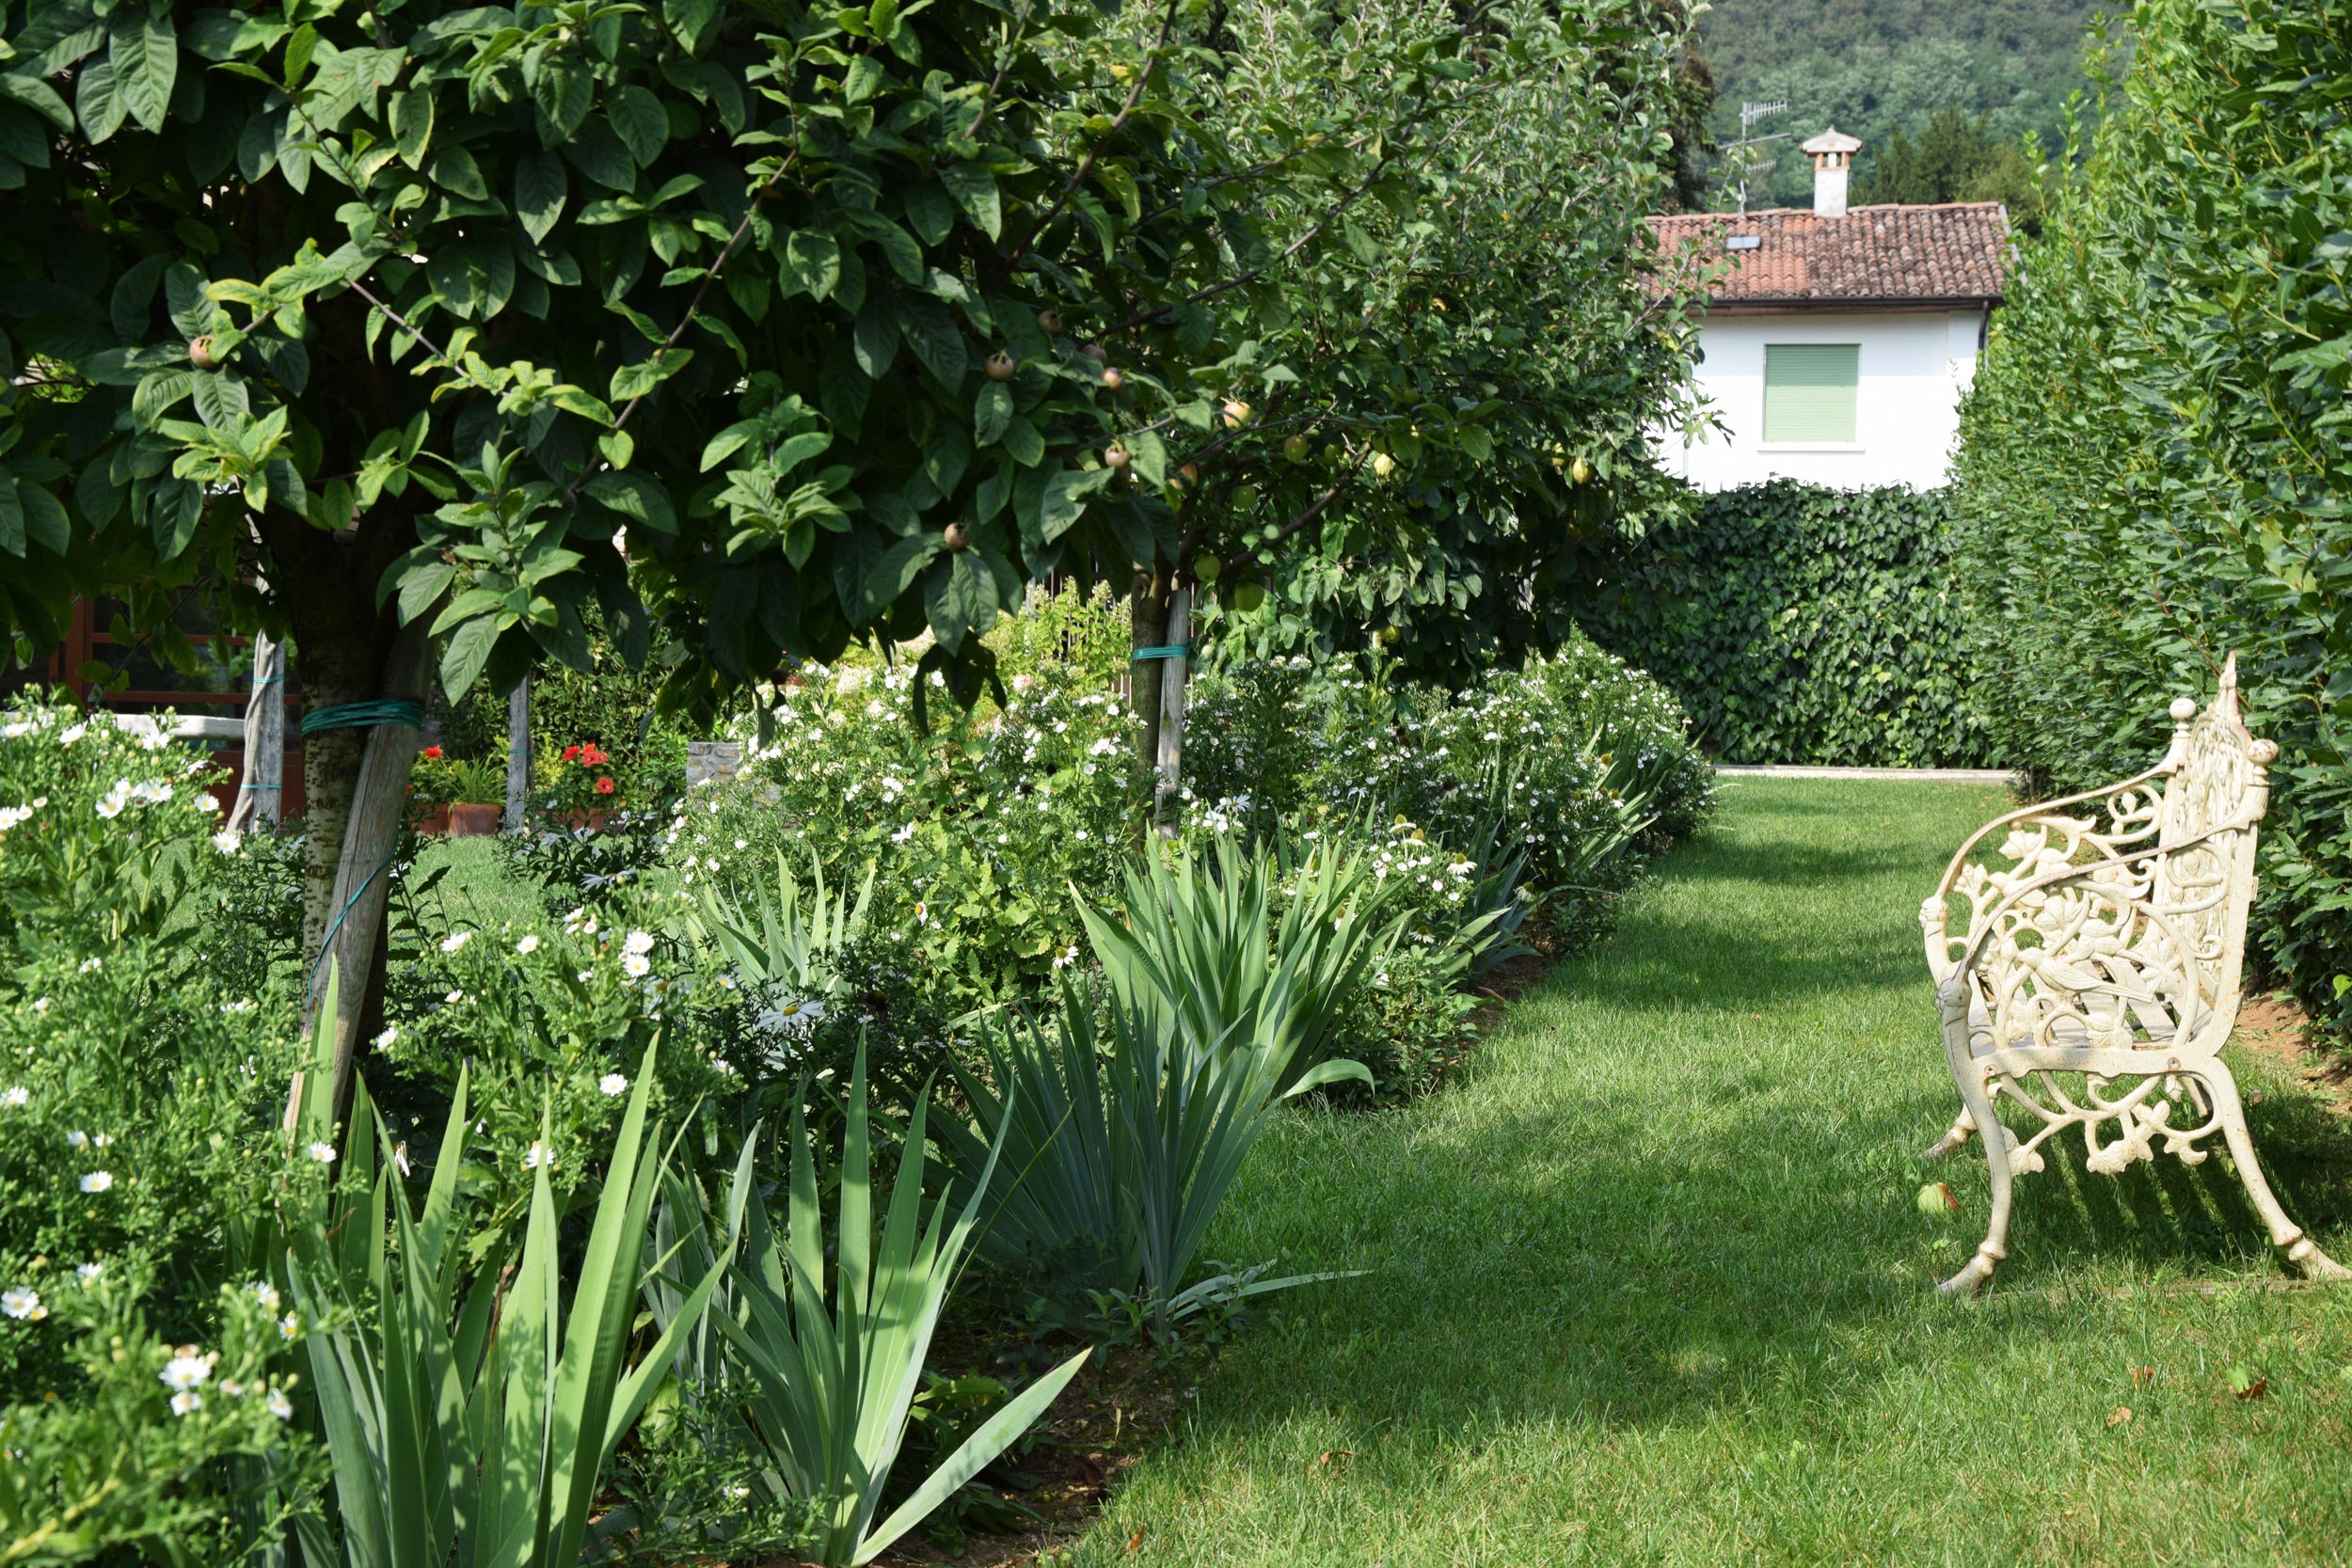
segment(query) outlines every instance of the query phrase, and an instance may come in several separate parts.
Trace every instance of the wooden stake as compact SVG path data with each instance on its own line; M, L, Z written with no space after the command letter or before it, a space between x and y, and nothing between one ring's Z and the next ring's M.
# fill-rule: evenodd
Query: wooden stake
M530 752L530 680L527 674L516 684L509 698L506 791L502 826L507 832L516 832L522 829L532 759Z
M331 906L334 921L325 955L313 955L305 1032L325 999L327 974L341 974L335 995L333 1105L339 1126L348 1108L358 1050L358 1028L365 1005L387 911L391 864L406 805L406 788L421 737L418 726L392 724L370 729L345 827ZM380 694L388 699L422 700L431 664L430 616L421 616L397 633L386 662Z
M241 833L259 824L276 825L283 812L284 703L285 657L283 643L262 631L252 638L253 675L244 724L244 761L240 787L226 826Z
M1163 837L1174 837L1177 831L1177 804L1181 787L1184 719L1189 657L1181 653L1160 660L1160 694L1156 758L1158 773L1154 815ZM1188 643L1191 589L1178 587L1170 593L1164 634L1167 644L1182 647Z

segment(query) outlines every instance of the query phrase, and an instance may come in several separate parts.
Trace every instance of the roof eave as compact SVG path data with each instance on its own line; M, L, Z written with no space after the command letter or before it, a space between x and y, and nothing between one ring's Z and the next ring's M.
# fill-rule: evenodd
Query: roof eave
M1869 309L1922 309L1999 306L2005 296L1998 294L1954 294L1947 295L1787 296L1745 296L1730 299L1710 298L1704 309L1718 313Z

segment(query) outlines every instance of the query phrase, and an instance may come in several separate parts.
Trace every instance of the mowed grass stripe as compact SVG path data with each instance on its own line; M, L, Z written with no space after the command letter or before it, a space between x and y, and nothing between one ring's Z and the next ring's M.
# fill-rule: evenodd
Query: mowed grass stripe
M1131 1476L1075 1555L1082 1563L1321 1564L2338 1562L2352 1533L2352 1291L2265 1289L2282 1275L2222 1163L2087 1175L2079 1141L2022 1185L2010 1260L1986 1301L1947 1304L1931 1291L1981 1235L1986 1180L1976 1151L1932 1170L1915 1161L1953 1112L1915 915L1950 849L2005 801L1992 789L1906 784L1742 780L1719 824L1670 859L1613 939L1517 1004L1465 1078L1423 1104L1383 1116L1300 1115L1259 1149L1210 1244L1213 1257L1368 1275L1299 1291L1207 1376L1193 1418ZM2352 1164L2344 1134L2290 1072L2246 1056L2258 1142L2288 1208L2340 1257L2352 1256ZM1949 1180L1965 1212L1943 1227L1918 1213L1918 1185ZM2225 1380L2233 1364L2268 1378L2265 1398L2241 1402Z

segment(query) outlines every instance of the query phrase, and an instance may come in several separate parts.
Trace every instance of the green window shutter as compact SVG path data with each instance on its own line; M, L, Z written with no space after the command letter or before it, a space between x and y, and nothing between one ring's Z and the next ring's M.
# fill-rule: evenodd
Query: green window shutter
M1763 442L1768 443L1851 443L1855 441L1859 344L1766 344Z

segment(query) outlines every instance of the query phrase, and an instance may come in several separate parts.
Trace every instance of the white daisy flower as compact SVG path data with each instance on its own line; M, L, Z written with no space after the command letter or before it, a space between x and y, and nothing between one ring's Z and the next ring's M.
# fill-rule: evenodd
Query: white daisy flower
M554 1154L542 1143L534 1141L526 1151L523 1164L525 1169L536 1169L543 1165L552 1168L555 1163Z
M22 1108L29 1102L29 1090L22 1085L12 1085L5 1090L0 1090L0 1105L8 1108Z
M256 1302L268 1310L275 1310L280 1306L280 1295L273 1285L266 1281L256 1281L248 1287L248 1291Z
M621 963L624 973L632 979L642 978L649 973L651 967L649 959L640 953L630 952L624 954Z
M214 1358L197 1354L193 1347L186 1347L169 1359L159 1374L159 1380L175 1392L184 1392L195 1388L210 1379Z
M212 835L211 841L215 850L224 855L235 855L242 847L243 834L234 829L225 829Z
M471 938L471 931L453 931L439 942L439 950L445 954L454 954L461 950Z
M184 1416L201 1408L203 1403L201 1396L190 1389L174 1394L170 1401L170 1407L174 1416Z
M301 1324L298 1315L293 1312L288 1312L278 1321L278 1327L283 1338L291 1340L300 1332Z
M288 1397L281 1389L272 1388L265 1397L265 1405L271 1414L282 1422L290 1419L294 1408Z
M93 957L84 960L78 967L77 973L87 974L103 969L103 958Z
M87 1133L78 1129L70 1131L64 1135L69 1147L78 1151L87 1149L90 1146L90 1140Z
M651 952L655 944L655 940L650 933L640 929L632 929L624 942L624 952L633 955L645 955Z
M79 1190L85 1194L95 1194L106 1192L113 1184L114 1179L111 1171L98 1170L83 1175L79 1180Z
M313 1141L307 1146L306 1151L310 1160L322 1164L332 1164L339 1156L331 1144L324 1141Z
M609 1072L598 1080L598 1090L607 1097L616 1097L626 1092L629 1085L629 1079L618 1072Z
M21 1321L40 1321L47 1316L47 1311L37 1291L28 1287L12 1287L0 1293L0 1311L4 1311L8 1318Z
M87 1286L98 1280L103 1275L103 1265L100 1262L92 1261L76 1266L76 1277L80 1283Z
M398 1029L393 1025L388 1024L373 1039L373 1043L380 1050L390 1048L398 1038Z
M541 940L536 933L526 935L517 942L516 950L518 955L527 956L536 951L541 943Z

